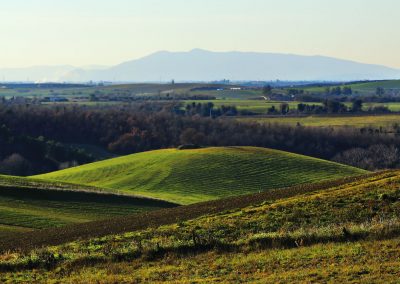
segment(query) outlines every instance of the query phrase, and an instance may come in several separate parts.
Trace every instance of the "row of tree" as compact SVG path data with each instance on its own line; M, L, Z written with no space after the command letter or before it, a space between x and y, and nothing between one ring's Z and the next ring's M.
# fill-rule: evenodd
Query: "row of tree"
M177 111L176 113L180 113L186 115L192 116L195 115L199 115L205 117L211 117L213 118L223 116L235 116L242 113L239 112L235 106L226 106L222 105L222 106L216 108L212 102L204 103L199 103L193 102L191 103L186 105L185 109L180 112Z
M324 100L321 105L300 103L298 104L296 109L290 109L290 105L287 103L281 103L278 108L273 105L267 109L267 115L276 115L299 114L332 114L355 113L359 113L364 112L363 107L363 100L357 99L352 101L352 105L348 107L348 106L341 102L336 100ZM385 106L372 106L365 111L372 113L387 113L391 111Z
M353 93L353 91L351 87L347 86L342 87L338 86L336 87L327 87L325 90L325 94L328 95L334 96L347 95L345 96L354 94Z

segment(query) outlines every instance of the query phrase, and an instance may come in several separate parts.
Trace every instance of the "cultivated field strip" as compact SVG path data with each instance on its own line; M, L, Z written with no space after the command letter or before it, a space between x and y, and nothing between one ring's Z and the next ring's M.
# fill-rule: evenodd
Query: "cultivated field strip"
M210 148L178 151L174 149L146 152L113 159L43 175L35 177L40 179L60 181L99 187L114 192L121 192L125 194L135 194L169 201L181 204L188 204L244 194L255 193L265 190L321 181L337 179L342 177L362 174L366 171L335 163L313 158L275 150L251 147L226 147L222 148Z
M80 223L137 213L150 210L173 207L177 205L167 202L153 199L130 196L117 195L105 192L100 192L94 188L93 192L90 187L38 181L17 177L0 176L0 237L14 232L63 226L69 224Z
M159 210L106 220L65 226L60 228L47 229L24 233L13 234L0 239L0 252L12 250L21 250L25 251L44 246L56 245L80 239L84 239L128 232L164 225L176 223L193 219L204 215L215 214L262 203L309 193L326 190L331 188L340 187L344 188L361 184L367 184L395 177L400 174L395 171L388 171L352 177L312 184L302 185L281 189L271 190L256 194L247 195L219 200L200 203L191 205Z

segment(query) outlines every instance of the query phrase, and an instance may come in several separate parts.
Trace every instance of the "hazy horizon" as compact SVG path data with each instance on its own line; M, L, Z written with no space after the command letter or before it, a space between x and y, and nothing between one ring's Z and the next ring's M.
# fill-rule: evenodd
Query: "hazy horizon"
M400 20L397 15L400 5L399 1L391 0L374 1L348 0L331 1L325 0L278 1L266 0L221 0L217 2L209 0L132 1L124 0L105 1L83 0L58 1L42 0L5 0L0 11L0 30L2 37L2 46L0 56L0 68L16 68L47 65L70 65L74 66L101 65L112 66L128 60L137 59L161 50L176 51L186 51L197 48L213 51L243 51L308 55L319 55L396 68L400 68L400 57L396 55L400 45L397 28L400 24Z
M128 58L126 59L111 65L97 64L97 63L81 65L75 65L66 63L54 64L41 64L22 66L8 66L4 67L0 66L0 69L19 69L41 67L47 67L68 66L76 68L81 68L87 70L100 70L104 69L111 68L120 64L145 58L161 52L176 53L188 53L194 50L202 50L207 52L218 53L228 53L232 52L247 53L271 54L290 55L310 57L318 57L316 56L338 59L338 60L351 61L357 63L373 65L383 66L395 69L400 69L400 68L377 63L363 62L359 61L349 58L344 58L336 57L328 55L314 54L298 54L289 52L285 53L269 51L263 51L241 50L212 50L204 48L197 48L195 47L188 50L158 50L141 56L136 58Z

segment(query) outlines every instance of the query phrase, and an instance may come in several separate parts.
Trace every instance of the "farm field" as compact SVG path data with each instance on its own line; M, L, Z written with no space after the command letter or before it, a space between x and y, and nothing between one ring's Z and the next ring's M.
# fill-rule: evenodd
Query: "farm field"
M65 231L62 236L68 236L68 232L63 229L21 234L18 240L0 243L2 254L0 258L1 281L51 281L82 283L87 282L187 282L206 281L281 283L294 282L324 282L328 281L355 282L395 283L399 278L400 212L400 173L395 170L314 185L307 185L251 195L175 208L164 211L141 214L113 223L110 230L120 225L122 232L78 240L48 240L50 246L32 250L29 245L21 251L8 250L18 243L23 247L29 235L44 244L41 234L56 236L57 231ZM88 223L94 234L112 221ZM148 219L148 227L132 230L135 220ZM149 217L156 218L157 214L166 216L165 223L153 223ZM203 216L186 217L182 212L198 212ZM66 230L78 229L77 225Z
M295 117L285 116L287 117L241 117L236 120L246 122L269 123L275 123L284 124L296 126L299 122L301 126L312 127L355 127L359 128L372 126L376 128L383 127L389 127L395 124L400 124L400 115L367 115L363 116L317 116Z
M191 89L208 87L212 86L213 88L222 87L226 87L226 85L213 84L197 83L164 84L149 83L147 84L118 84L103 86L90 85L54 84L23 84L11 86L2 86L0 83L0 96L10 97L15 96L37 97L46 96L64 96L72 98L78 96L87 96L91 94L95 94L99 96L104 95L132 96L139 95L154 95L171 93L178 94L184 94L190 92L197 95L205 94L209 94L209 91L195 91L191 92ZM240 97L243 97L243 91L230 91L226 90L227 93L241 94ZM250 95L254 93L250 92L244 92L245 96ZM234 87L233 85L229 87Z
M373 95L376 93L376 89L379 87L385 88L384 89L389 92L392 91L400 91L400 80L388 80L384 81L379 81L363 82L347 84L342 84L338 86L347 86L352 88L353 92L357 92L361 94L368 95ZM303 87L302 89L309 92L322 93L326 90L326 86L321 86L323 87ZM332 86L330 87L334 87L336 86Z
M217 99L228 100L245 100L259 98L263 95L261 90L245 90L247 89L239 90L233 90L225 89L227 90L214 91L216 90L210 91L192 91L191 94L194 95L204 95L213 96L217 98ZM231 87L235 87L233 86L229 86L228 84L227 88Z
M85 222L141 212L175 206L172 204L156 200L113 195L101 193L101 190L89 187L33 180L15 177L0 176L0 236L6 235L12 232L20 232L62 226L69 224Z
M133 97L138 96L142 98L147 96L152 97L156 96L178 95L199 96L203 95L216 97L216 100L190 100L184 101L185 105L193 102L202 103L211 102L217 107L224 106L236 106L238 110L244 110L252 112L256 114L265 114L270 107L275 106L278 110L281 103L289 103L290 109L295 110L300 102L265 101L260 99L263 91L252 89L230 90L239 86L231 85L208 84L202 83L181 83L179 84L128 84L103 86L83 85L65 85L61 84L55 85L20 85L0 88L0 97L4 96L8 98L15 96L30 97L65 97L71 101L65 102L56 103L52 102L42 103L47 105L60 104L74 104L92 106L111 106L125 103L121 101L93 101L83 100L79 99L85 96L87 100L91 94L100 98L103 96L114 97ZM387 92L400 90L400 80L398 81L392 81L370 82L353 84L349 85L357 92L368 94L374 94L376 87L381 86L385 88ZM373 106L387 106L391 111L400 112L400 103L364 103L364 111ZM326 87L303 87L306 91L319 93L324 92ZM287 88L275 89L275 93L285 93ZM322 105L318 102L307 102L304 104L313 105ZM212 90L218 87L224 88L224 90ZM211 90L200 90L211 86ZM346 103L347 106L351 106L351 103Z
M37 97L59 95L77 95L85 93L91 90L92 88L88 86L84 85L64 84L27 84L0 84L0 96L9 97L17 96L26 97Z
M38 176L34 178L95 186L98 186L111 192L137 195L156 198L180 204L188 204L238 195L258 192L275 188L281 188L298 184L310 183L367 173L366 171L351 167L327 161L275 150L251 147L225 147L223 148L209 148L190 150L179 150L173 149L145 152L103 161Z

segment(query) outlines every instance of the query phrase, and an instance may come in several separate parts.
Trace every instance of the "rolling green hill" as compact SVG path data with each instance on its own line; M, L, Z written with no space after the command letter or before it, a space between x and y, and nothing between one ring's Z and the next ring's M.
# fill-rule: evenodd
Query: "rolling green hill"
M297 184L311 183L348 176L358 175L367 172L351 167L300 155L269 149L249 147L226 147L224 148L210 148L191 150L161 150L135 154L42 175L34 177L39 179L54 180L101 187L115 193L133 194L161 199L181 204L187 204L262 191L274 188L282 188Z
M267 283L324 283L328 282L357 283L397 283L399 278L400 242L400 171L389 171L314 185L306 185L245 196L191 205L102 222L90 222L88 230L79 225L64 229L23 234L10 242L0 242L0 281L47 281L75 283L114 283L157 282L174 283L178 282ZM46 236L55 237L49 244L63 243L61 245L32 250L20 251L9 243L24 247L30 235L39 245ZM70 239L62 242L61 238L80 229L85 234L110 229L110 233L96 238ZM197 216L187 217L185 213L202 212ZM112 229L119 227L124 230L113 234Z
M99 189L91 187L35 180L25 178L5 176L0 176L0 237L13 232L22 232L46 228L63 226L68 224L79 223L108 218L114 216L118 216L169 207L174 205L161 201L129 196L120 196L103 192Z

